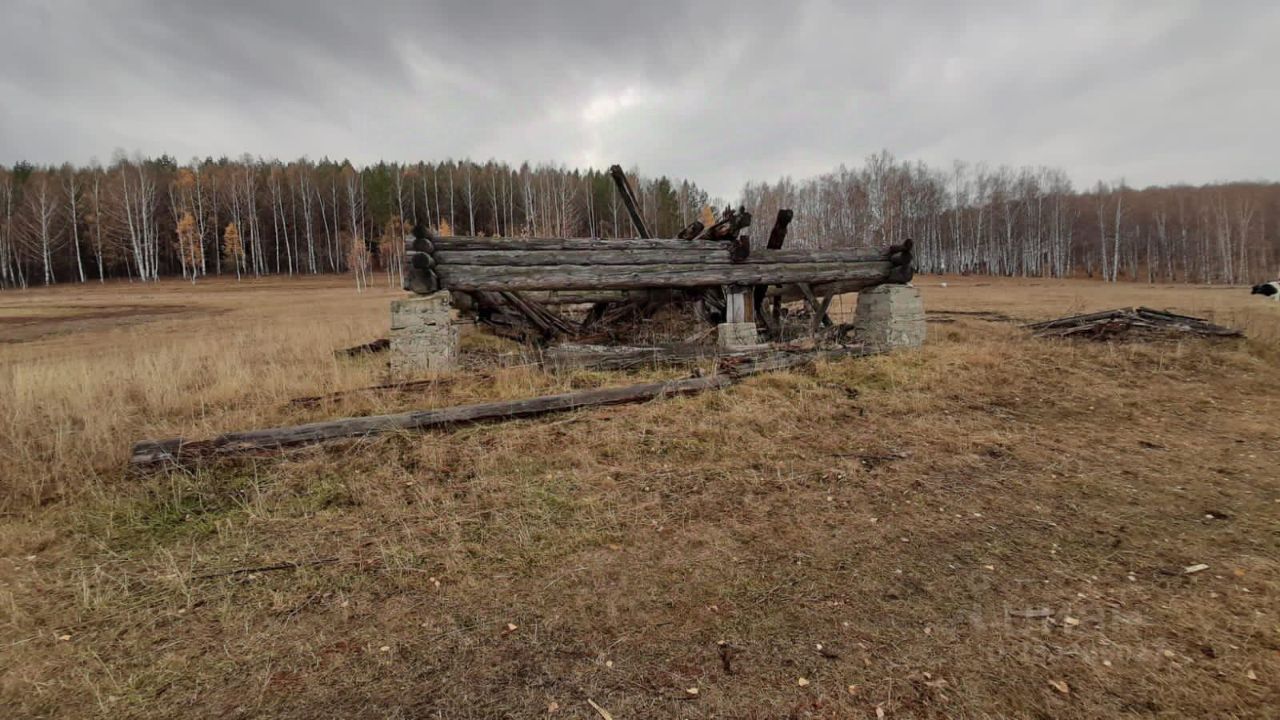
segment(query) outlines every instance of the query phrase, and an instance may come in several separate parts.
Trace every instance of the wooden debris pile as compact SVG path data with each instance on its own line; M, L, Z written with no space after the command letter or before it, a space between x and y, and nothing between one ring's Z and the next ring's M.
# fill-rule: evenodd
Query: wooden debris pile
M1145 307L1129 308L1121 308L1088 314L1072 316L1026 325L1038 337L1079 337L1098 341L1115 340L1148 340L1190 335L1211 338L1243 338L1242 331L1212 323L1202 318L1177 314Z

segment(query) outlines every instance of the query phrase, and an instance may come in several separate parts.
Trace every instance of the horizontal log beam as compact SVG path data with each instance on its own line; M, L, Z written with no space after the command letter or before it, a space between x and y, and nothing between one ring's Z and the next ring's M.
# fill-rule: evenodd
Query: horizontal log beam
M864 281L855 279L855 280L831 282L827 283L811 284L811 290L816 296L837 295L859 291L869 287ZM768 288L767 295L772 298L780 298L784 302L790 302L807 299L803 290L798 284L788 284Z
M437 265L517 266L524 267L566 265L725 264L732 262L727 245L719 244L714 248L694 247L651 249L640 248L579 250L539 249L513 250L437 250L434 256ZM756 250L738 263L743 264L876 262L886 259L884 255L860 249L811 250L797 249L763 250Z
M551 291L529 291L527 296L545 305L560 305L591 304L601 302L626 302L629 298L625 291L614 290L612 291L569 291L565 292Z
M452 236L436 238L432 241L435 251L448 250L586 250L617 249L670 249L674 250L695 249L723 249L727 247L723 241L703 240L686 240L674 238L658 239L549 238L515 237L464 237Z
M720 286L724 285L763 285L807 282L814 285L837 281L860 288L885 283L892 267L887 260L849 262L751 263L610 265L490 266L441 264L437 269L442 286L452 290L602 290Z

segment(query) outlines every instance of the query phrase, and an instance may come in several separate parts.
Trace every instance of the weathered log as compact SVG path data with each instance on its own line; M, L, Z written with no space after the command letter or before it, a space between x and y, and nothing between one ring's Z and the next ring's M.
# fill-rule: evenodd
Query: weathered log
M170 463L179 465L199 458L269 450L336 439L359 437L393 432L445 427L488 421L524 418L588 407L641 402L663 397L690 394L727 387L742 378L759 373L795 367L818 360L869 354L868 350L859 346L833 350L795 353L782 352L756 361L748 360L738 363L727 363L724 374L610 388L586 390L519 400L494 402L384 415L356 417L292 426L228 433L209 440L187 441L182 438L142 441L134 445L130 463L136 467Z
M823 250L791 249L783 250L751 249L746 236L740 236L736 241L743 244L748 253L735 262L733 258L733 243L715 243L714 247L693 247L691 242L683 248L663 249L631 248L604 248L592 250L552 250L536 249L514 250L440 250L435 255L436 262L443 265L513 266L528 267L547 265L579 265L692 264L740 262L761 264L782 263L828 263L886 261L886 255L855 248Z
M786 238L789 226L794 216L792 209L780 209L777 214L776 218L768 239L766 247L771 250L777 250L782 248Z
M677 234L677 238L684 240L693 240L705 229L705 225L700 220L695 220L686 226Z
M648 230L640 214L637 202L633 191L622 168L615 164L609 168L609 173L615 184L634 227L640 238L651 238L652 234Z
M843 286L855 289L885 283L892 268L887 260L872 261L769 263L755 257L740 264L676 264L610 265L486 266L442 264L436 269L442 285L451 290L603 290L690 287L710 287L726 285L780 284L802 282L814 284L841 282Z
M780 301L775 300L772 312L765 312L764 303L767 293L767 286L756 286L753 291L753 305L756 312L756 317L763 321L770 333L777 337L781 332L781 323L780 319L781 307ZM794 216L792 209L780 209L777 214L766 245L767 250L775 251L781 249L787 236L789 226Z
M705 229L695 237L699 239L728 240L735 238L740 232L751 224L752 215L742 207L735 211L730 207L726 207L718 221Z
M195 457L257 451L337 439L400 431L452 426L489 420L522 418L585 407L646 401L659 397L694 393L727 386L733 381L723 376L710 376L613 388L586 390L520 400L494 402L386 415L357 417L285 427L229 433L204 441L185 441L181 438L138 442L133 449L131 464L148 465L169 462L179 463Z
M435 252L446 250L561 250L646 249L687 250L696 248L716 249L724 247L722 242L707 240L685 240L674 238L627 239L606 238L522 237L480 237L453 236L434 239Z
M544 338L548 339L557 335L575 335L577 327L556 313L547 309L537 302L524 296L518 292L502 292L501 295L507 303L516 309L542 331Z
M855 279L850 281L838 281L823 283L810 283L811 289L816 296L837 295L859 291L868 287L863 281ZM777 287L770 287L767 291L768 297L779 299L783 302L790 302L806 299L802 290L795 284L790 284Z
M527 291L523 293L526 297L537 301L544 305L575 305L620 302L626 301L628 297L626 291L614 290L612 291Z

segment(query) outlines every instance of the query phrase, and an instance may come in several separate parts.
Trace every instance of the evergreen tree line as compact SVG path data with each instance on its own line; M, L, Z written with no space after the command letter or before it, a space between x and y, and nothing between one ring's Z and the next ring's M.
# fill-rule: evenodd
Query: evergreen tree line
M913 237L919 272L1051 277L1084 276L1119 281L1251 284L1280 277L1280 183L1238 182L1193 186L1130 188L1123 182L1101 183L1077 192L1064 171L1045 167L995 168L958 162L944 171L919 163L900 162L886 151L869 157L859 169L846 168L798 182L785 178L773 183L747 183L742 199L759 224L773 219L777 209L790 207L796 212L787 243L797 247L888 246ZM764 237L768 227L757 227L754 232Z
M179 163L172 158L117 158L107 167L39 167L26 163L0 168L0 288L124 278L151 281L170 274L193 279L208 275L256 276L354 272L358 287L382 277L390 284L400 283L404 236L416 223L425 223L443 234L501 236L567 236L630 237L634 231L607 171L568 169L562 166L463 161L407 164L382 162L358 169L349 161L284 162L247 157ZM646 177L633 168L629 173L646 224L659 236L671 237L703 211L708 194L689 181Z
M247 157L178 163L172 158L116 157L109 166L0 167L0 288L124 278L152 281L162 276L305 274L352 271L359 286L376 281L399 284L404 235L417 222L456 235L631 237L635 234L607 171L469 161L382 163L359 168L346 161L281 161ZM750 233L763 242L778 208L793 208L789 247L886 246L914 238L919 272L1209 283L1253 283L1280 275L1280 183L1244 182L1134 189L1119 181L1077 191L1062 169L993 167L957 163L945 170L899 160L882 151L860 165L799 181L747 182L739 199L756 217ZM672 237L693 219L709 220L709 194L688 180L644 176L635 168L628 171L647 225L658 237Z

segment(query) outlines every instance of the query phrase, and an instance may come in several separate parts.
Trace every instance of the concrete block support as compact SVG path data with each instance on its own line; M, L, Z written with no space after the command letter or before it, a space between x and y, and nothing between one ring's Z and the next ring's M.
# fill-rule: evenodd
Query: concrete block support
M718 324L717 330L718 347L728 350L742 349L756 346L760 343L755 322L730 322Z
M857 338L871 346L886 350L921 347L925 339L926 329L924 309L918 289L911 285L885 284L858 292L854 331Z
M391 302L391 329L390 362L392 374L399 377L415 375L425 372L450 369L455 366L458 352L458 330L453 321L451 313L450 292L440 291L431 294Z

